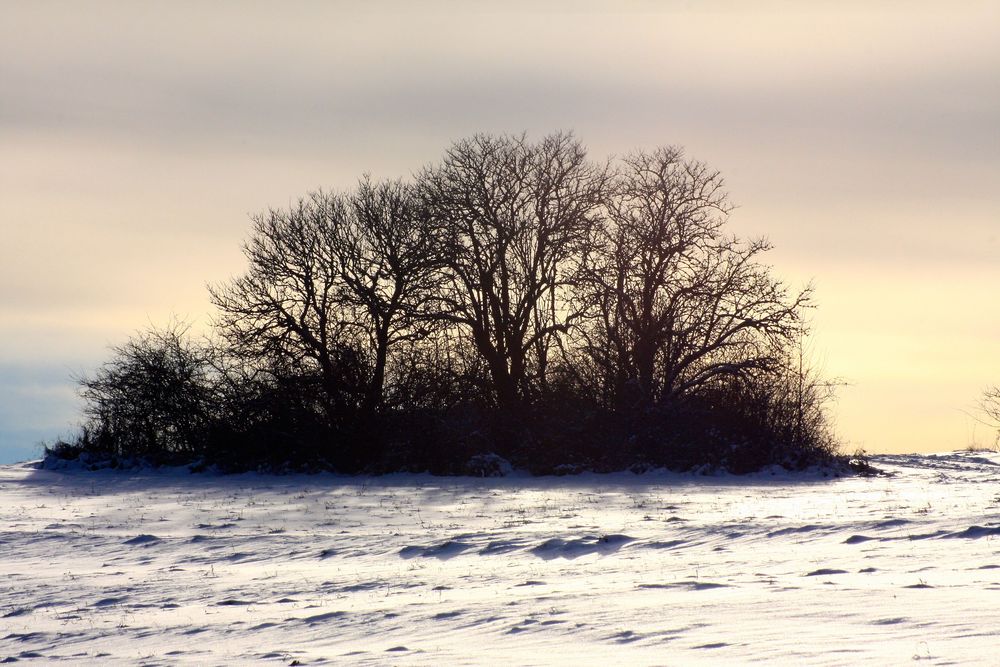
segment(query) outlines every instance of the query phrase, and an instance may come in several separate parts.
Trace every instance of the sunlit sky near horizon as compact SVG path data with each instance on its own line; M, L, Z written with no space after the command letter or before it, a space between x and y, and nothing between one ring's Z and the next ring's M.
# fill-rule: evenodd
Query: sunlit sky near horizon
M574 131L596 157L674 143L723 173L736 209L729 228L740 236L768 236L775 246L767 260L792 286L814 281L817 301L810 348L826 375L847 381L833 410L846 449L874 452L938 451L991 442L992 435L968 416L985 386L1000 382L1000 2L540 2L282 2L57 3L33 1L0 3L0 463L34 456L37 442L68 434L79 419L71 374L88 371L134 331L178 316L205 325L211 315L205 287L240 272L249 213L286 204L314 188L349 188L362 173L403 178L439 157L450 141L475 133Z

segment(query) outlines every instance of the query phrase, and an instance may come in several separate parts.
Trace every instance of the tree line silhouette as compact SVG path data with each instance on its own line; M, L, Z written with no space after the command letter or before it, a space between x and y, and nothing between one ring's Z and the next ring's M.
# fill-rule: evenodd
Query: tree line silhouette
M384 181L365 176L350 192L313 192L286 209L272 209L253 217L243 274L208 288L216 313L210 337L196 339L179 323L141 333L114 350L110 361L80 380L86 421L78 437L61 451L109 457L209 463L227 468L324 468L348 472L409 470L492 475L505 460L539 473L665 465L679 470L705 464L742 472L773 463L798 468L836 458L836 443L824 411L831 389L804 364L801 343L812 290L792 291L761 261L769 243L738 238L724 229L732 208L720 174L670 146L606 162L592 161L574 135L560 132L532 142L524 136L476 135L453 144L439 161L406 180Z

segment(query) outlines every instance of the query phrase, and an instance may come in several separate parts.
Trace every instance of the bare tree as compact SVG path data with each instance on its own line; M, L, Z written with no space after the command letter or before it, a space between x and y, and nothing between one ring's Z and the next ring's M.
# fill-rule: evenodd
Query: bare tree
M506 409L520 404L545 379L548 353L554 336L565 331L576 316L563 296L579 258L592 240L606 177L605 170L588 162L583 146L569 134L554 134L532 144L523 136L477 136L454 143L439 166L426 169L420 179L421 193L441 234L439 254L445 268L437 300L437 316L443 321L465 329L488 367L496 401Z
M580 275L578 298L587 304L588 326L581 329L584 348L603 377L607 397L649 405L678 398L720 378L733 377L775 367L782 360L783 348L799 331L801 310L809 304L810 289L792 296L757 258L770 247L765 240L745 242L722 233L731 208L720 175L699 162L686 160L679 148L662 148L651 153L637 153L625 158L615 177L615 185L607 201L608 223Z
M391 349L401 343L412 342L426 336L432 324L427 316L428 306L438 279L438 260L435 254L435 232L423 208L419 206L410 187L398 181L374 183L366 177L348 201L349 209L343 212L333 232L339 275L343 283L342 304L352 312L351 323L358 336L365 337L372 356L372 366L364 406L373 410L381 407L384 400L386 372Z
M333 229L339 222L343 207L340 201L322 193L314 193L286 211L273 209L253 218L253 233L243 250L249 264L245 274L224 285L209 287L211 300L220 312L216 324L234 355L265 360L278 360L280 364L307 372L318 372L322 380L324 404L331 417L342 412L349 401L354 352L349 343L348 321L339 305L341 287Z
M1000 426L1000 386L995 386L986 390L982 403L983 411L987 417L993 420Z
M271 210L253 219L253 235L243 249L249 263L248 272L225 285L209 287L212 301L219 310L218 327L236 355L283 360L289 366L320 374L330 414L342 414L345 409L360 407L374 410L382 406L389 353L395 344L421 336L424 329L418 318L433 269L430 229L409 188L398 182L374 183L365 178L354 193L343 195L315 192L287 211Z
M995 444L1000 447L1000 386L994 386L987 389L984 393L983 398L980 404L981 411L984 418L982 421L996 430Z

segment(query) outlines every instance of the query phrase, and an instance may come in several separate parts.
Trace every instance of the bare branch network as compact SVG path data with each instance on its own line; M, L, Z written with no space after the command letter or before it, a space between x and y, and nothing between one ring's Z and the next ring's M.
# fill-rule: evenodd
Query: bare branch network
M721 175L670 146L612 161L594 162L573 134L557 133L533 142L523 135L476 135L452 144L440 161L405 181L380 181L366 176L350 192L312 192L287 210L270 210L254 217L243 276L208 289L217 312L213 341L193 347L177 329L146 335L116 350L116 357L83 385L90 419L87 434L112 449L142 442L141 450L205 452L224 442L228 452L305 449L341 468L389 467L498 452L513 459L610 466L647 461L686 464L705 460L740 468L833 449L822 409L822 384L795 361L806 309L812 307L812 288L793 293L760 260L770 247L764 239L742 240L724 231L731 208ZM175 408L189 415L204 414L205 436L151 422L131 430L139 417L118 418L115 397L124 390L123 376L160 387L132 365L153 349L173 351L161 364L197 387L203 406ZM420 442L407 428L419 422L439 443ZM155 401L127 401L135 411L156 412ZM582 429L589 431L577 447L571 441Z

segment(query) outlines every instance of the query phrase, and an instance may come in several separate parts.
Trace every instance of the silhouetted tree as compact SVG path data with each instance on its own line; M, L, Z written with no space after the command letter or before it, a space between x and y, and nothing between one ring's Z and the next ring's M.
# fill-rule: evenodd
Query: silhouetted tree
M532 144L523 137L477 135L452 145L440 165L425 170L420 177L420 191L441 234L439 256L445 268L437 299L437 318L464 329L488 368L495 400L506 410L519 405L545 377L549 351L555 335L565 331L576 315L562 297L577 263L593 239L606 177L604 169L589 162L581 144L568 134L554 134Z
M343 287L339 272L338 241L334 232L344 215L345 206L338 198L315 192L287 211L272 210L253 218L253 233L243 250L249 264L245 274L224 285L209 287L211 300L220 312L215 325L234 355L260 361L265 368L283 366L307 376L315 370L322 379L324 405L329 417L336 422L359 399L362 388L359 352L353 345L350 314L341 306Z
M1000 386L994 386L986 390L980 405L982 412L986 419L988 425L996 429L996 444L1000 445Z
M432 324L427 305L438 283L438 260L435 254L435 231L410 187L398 181L375 183L365 178L353 194L341 201L348 208L340 212L338 223L333 226L333 240L337 265L344 287L340 303L351 312L350 322L360 336L365 336L372 356L372 367L365 398L365 406L373 410L382 407L389 352L397 344L414 342L426 336Z
M294 366L319 369L332 414L340 414L352 406L375 410L382 406L388 361L392 346L420 338L427 332L427 318L422 316L435 269L431 227L408 186L398 182L375 183L365 178L354 192L343 196L316 192L288 211L271 211L254 219L254 234L244 250L250 265L246 274L224 286L210 288L213 303L220 309L219 327L236 354L283 358Z
M612 401L646 405L672 401L720 379L778 367L785 347L799 332L801 310L809 304L810 290L792 296L757 258L770 247L764 240L745 242L722 233L730 208L720 175L702 164L684 159L681 149L663 148L651 153L637 153L627 157L615 175L613 188L606 199L607 223L580 274L577 296L587 307L588 325L580 329L584 345Z
M982 404L983 410L988 417L1000 423L1000 386L990 388L985 391Z

